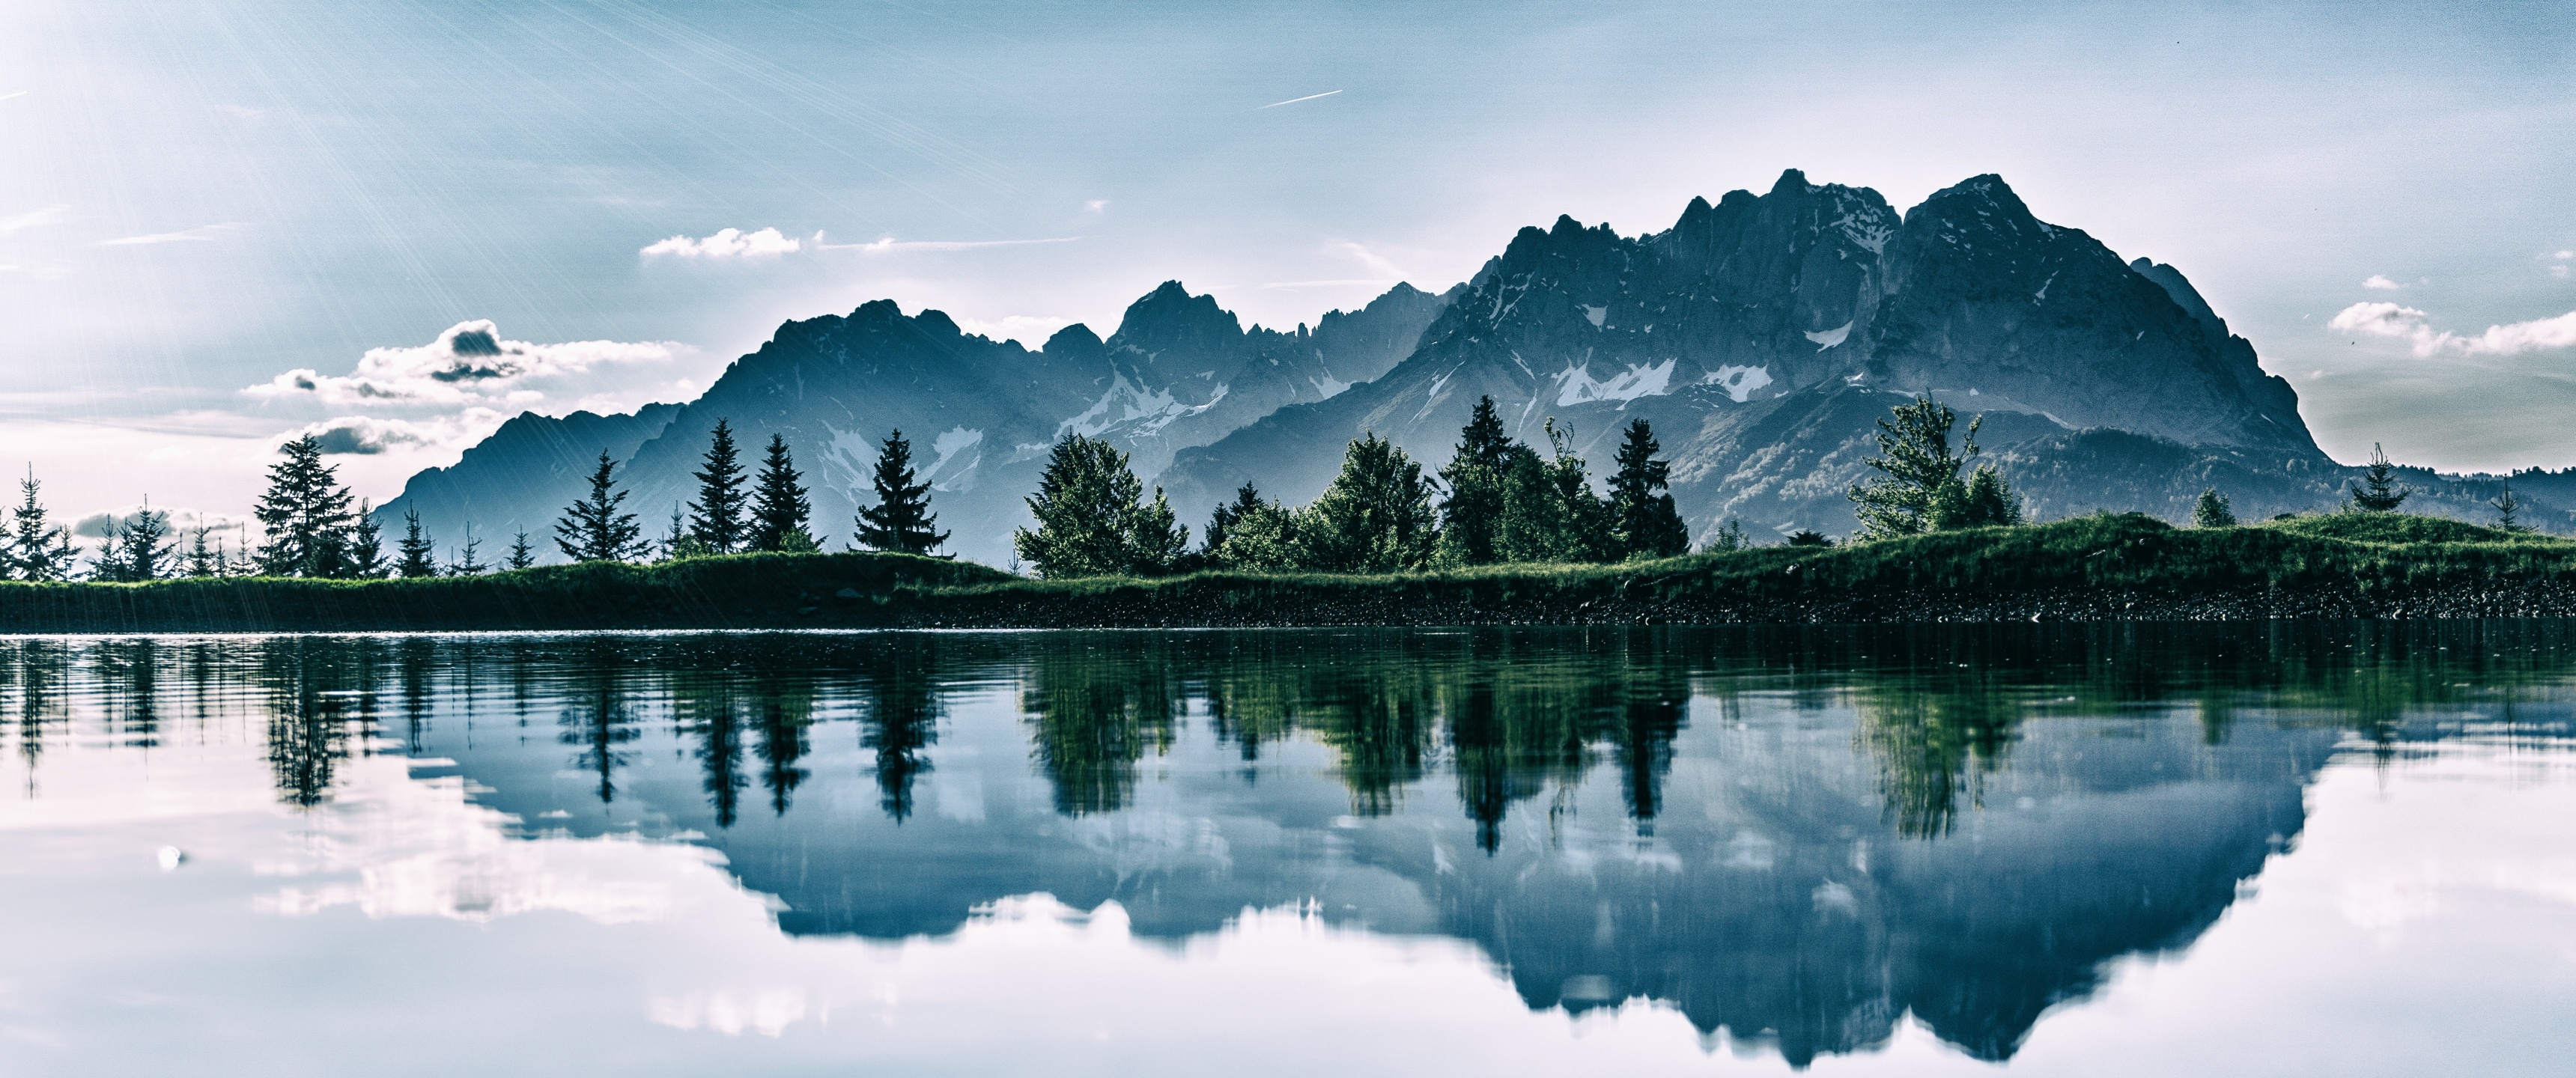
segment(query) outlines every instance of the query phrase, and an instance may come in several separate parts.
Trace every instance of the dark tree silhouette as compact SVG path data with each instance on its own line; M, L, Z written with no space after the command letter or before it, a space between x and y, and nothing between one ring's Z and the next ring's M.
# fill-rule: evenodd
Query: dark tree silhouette
M403 578L423 578L437 576L439 572L434 553L434 541L423 528L416 508L407 508L405 516L405 534L397 543L397 557L395 572Z
M1669 491L1669 462L1655 458L1661 448L1647 420L1639 417L1628 426L1625 440L1615 459L1617 468L1610 482L1610 506L1618 555L1629 557L1672 557L1689 550L1689 534Z
M934 530L936 515L930 511L929 483L916 481L909 442L896 429L883 443L871 477L878 504L860 509L855 522L857 542L874 550L926 555L944 543L949 534Z
M314 436L307 435L281 445L280 452L288 459L270 467L268 489L255 505L254 514L266 531L266 545L258 557L262 575L284 577L337 577L346 575L347 532L351 526L351 493L337 482L335 467L323 465L321 444Z
M574 561L622 561L640 555L643 546L635 514L618 512L628 493L616 489L613 475L615 463L604 449L590 483L590 496L571 505L556 525L558 547Z
M746 538L744 476L728 420L720 418L712 430L710 447L705 456L703 469L692 474L700 483L698 500L690 504L687 534L711 554L730 554L740 551Z
M2374 443L2372 454L2364 475L2351 490L2350 496L2353 505L2363 512L2378 513L2394 512L2413 493L2413 489L2396 481L2393 463L2387 458L2378 443Z
M799 552L817 550L819 545L808 530L810 507L806 489L799 484L800 474L794 467L792 455L782 436L772 435L762 467L756 479L751 511L751 549L774 552Z

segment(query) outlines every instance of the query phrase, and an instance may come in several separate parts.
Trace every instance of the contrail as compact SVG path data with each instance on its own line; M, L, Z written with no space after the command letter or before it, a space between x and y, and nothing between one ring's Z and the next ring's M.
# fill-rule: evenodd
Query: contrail
M7 100L28 95L28 91L19 91L5 94L0 94L0 100Z
M1260 107L1260 109L1273 108L1334 95L1343 92L1339 89L1274 103Z
M834 244L822 242L819 231L816 237L815 248L821 250L859 250L871 252L883 252L897 250L950 251L997 247L1076 242L1081 237L980 241L901 241L888 237L873 242L852 244Z

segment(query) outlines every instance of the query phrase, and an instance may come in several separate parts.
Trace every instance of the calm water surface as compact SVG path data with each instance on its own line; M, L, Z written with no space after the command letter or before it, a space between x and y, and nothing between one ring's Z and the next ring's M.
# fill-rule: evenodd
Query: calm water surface
M94 638L1 640L0 1073L1294 1075L1846 1073L2337 1075L2569 1073L2576 1023L2576 626L2492 623L1972 629Z

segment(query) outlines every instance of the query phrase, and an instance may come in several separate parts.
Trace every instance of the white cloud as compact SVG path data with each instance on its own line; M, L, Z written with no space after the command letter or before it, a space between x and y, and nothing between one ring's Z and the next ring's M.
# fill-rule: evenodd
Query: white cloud
M2374 290L2399 290L2406 286L2383 275L2375 274L2362 281L2362 287Z
M244 393L271 398L310 398L335 406L429 405L446 406L502 404L521 407L545 396L525 383L533 379L586 373L595 367L670 360L681 346L668 342L623 342L600 340L545 345L499 339L495 322L478 320L453 325L428 346L368 349L352 374L325 376L309 368L288 371L265 383L245 388Z
M146 245L176 242L210 242L247 228L246 224L238 222L222 222L174 232L138 235L100 241L100 246Z
M1083 205L1084 213L1096 215L1104 213L1111 201L1104 199L1087 200Z
M641 248L640 254L647 257L666 256L694 259L725 259L773 257L802 250L803 240L786 236L772 226L748 233L732 228L726 228L704 238L694 239L684 235L677 235Z
M2331 330L2408 341L2415 356L2426 357L2445 352L2463 355L2511 355L2529 351L2576 346L2576 311L2555 317L2489 327L2484 333L2469 337L2430 328L2428 312L2387 302L2366 302L2350 305L2327 323Z
M1355 259L1377 276L1392 279L1402 279L1406 274L1389 259L1366 246L1356 242L1344 240L1334 240L1325 245L1326 252Z
M2550 274L2554 277L2563 279L2570 277L2570 266L2563 265L2554 265L2549 267Z
M2549 256L2554 259L2563 261L2567 260L2576 259L2576 250L2568 250L2562 249Z
M0 235L58 222L65 219L70 206L58 204L7 217L0 217Z

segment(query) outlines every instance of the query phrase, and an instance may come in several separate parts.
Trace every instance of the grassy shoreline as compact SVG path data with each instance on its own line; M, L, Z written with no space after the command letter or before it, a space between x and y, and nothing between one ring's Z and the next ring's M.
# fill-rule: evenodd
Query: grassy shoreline
M789 628L1048 628L1519 624L1979 622L2050 620L2258 620L2274 618L2576 616L2576 541L2500 531L2434 517L2328 515L2229 529L2178 529L2136 514L2096 516L2027 527L1967 530L1837 548L1772 547L1611 566L1519 565L1393 576L1207 573L1160 579L1025 580L973 563L884 554L747 555L644 566L609 564L555 566L466 578L370 581L182 580L137 584L0 584L0 633L246 632Z

